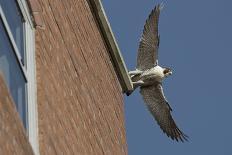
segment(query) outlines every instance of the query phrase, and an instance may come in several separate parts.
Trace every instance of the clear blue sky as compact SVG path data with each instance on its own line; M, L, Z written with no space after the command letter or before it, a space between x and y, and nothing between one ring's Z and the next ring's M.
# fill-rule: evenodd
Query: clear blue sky
M190 138L189 142L185 143L178 143L168 138L163 134L155 121L145 107L142 99L138 91L129 97L125 97L125 104L126 126L129 155L166 155L170 154L177 155L232 155L232 149L232 68L232 0L168 0L164 1L165 6L161 13L159 27L161 38L159 53L159 64L173 68L173 75L164 81L164 88L165 94L171 105L173 110L172 114L178 125ZM103 0L104 6L127 66L131 70L135 68L138 44L145 20L154 6L162 1L154 0L121 0L111 1Z

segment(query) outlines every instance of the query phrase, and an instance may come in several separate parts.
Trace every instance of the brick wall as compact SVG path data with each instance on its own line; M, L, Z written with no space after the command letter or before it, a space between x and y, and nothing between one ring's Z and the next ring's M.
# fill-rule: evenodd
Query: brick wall
M112 64L110 58L109 53L94 17L91 12L91 8L86 0L38 0L35 8L39 14L39 23L40 27L36 29L36 50L38 110L40 153L49 155L56 154L85 154L89 155L94 154L127 154L127 148L125 136L123 101L122 91Z
M19 116L14 103L8 92L8 90L3 79L1 75L0 76L0 155L11 155L15 154L20 155L32 155L33 153L32 149L26 136L22 122Z

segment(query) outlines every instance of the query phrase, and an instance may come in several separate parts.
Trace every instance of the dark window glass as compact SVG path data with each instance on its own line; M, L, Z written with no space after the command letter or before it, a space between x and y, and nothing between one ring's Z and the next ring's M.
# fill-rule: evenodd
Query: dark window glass
M14 52L8 36L5 29L2 21L0 17L0 73L4 78L7 85L15 103L18 111L25 127L26 129L27 119L27 109L26 90L26 81L15 54L15 52Z
M25 52L24 43L25 43L24 38L24 20L22 16L21 12L16 1L17 0L0 0L0 4L1 6L8 23L9 26L11 30L11 32L14 38L16 44L20 53L22 59L23 65L24 63Z

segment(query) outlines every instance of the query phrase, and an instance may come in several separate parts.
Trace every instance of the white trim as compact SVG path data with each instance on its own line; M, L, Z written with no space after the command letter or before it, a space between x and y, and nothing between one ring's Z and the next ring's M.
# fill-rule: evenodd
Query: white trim
M24 18L27 22L29 22L30 25L33 30L33 24L29 10L27 3L25 0L17 0L18 3Z
M39 155L40 154L39 149L38 126L38 119L37 102L37 98L36 75L36 71L35 50L35 35L33 25L27 4L25 0L17 0L25 20L25 30L26 36L25 40L26 44L25 48L26 50L26 64L28 80L27 86L28 106L27 104L28 114L27 112L28 120L28 133L29 141L31 145L35 155Z
M27 61L27 65L28 81L27 85L28 91L28 106L27 104L28 110L28 134L29 140L34 151L35 155L39 155L39 150L38 131L38 122L37 117L38 119L37 102L37 98L36 93L37 95L36 88L36 71L35 52L35 40L34 31L26 21L25 25L26 35L26 50L27 56L26 54Z

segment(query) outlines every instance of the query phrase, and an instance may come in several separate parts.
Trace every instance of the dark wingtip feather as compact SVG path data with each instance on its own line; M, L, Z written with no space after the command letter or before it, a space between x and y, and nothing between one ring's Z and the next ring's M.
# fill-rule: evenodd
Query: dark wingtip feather
M171 134L166 132L166 131L161 128L164 133L173 140L179 142L180 142L180 141L184 143L184 142L188 142L189 137L180 130L177 128L171 133Z
M182 140L180 141L183 142L188 142L188 138L190 138L185 134L179 130L180 132L180 136L179 134L178 139Z
M164 5L163 3L160 4L156 5L152 11L151 12L148 19L152 18L152 16L156 14L157 12L159 16L160 11L163 9ZM148 21L149 20L145 21L148 22Z

